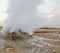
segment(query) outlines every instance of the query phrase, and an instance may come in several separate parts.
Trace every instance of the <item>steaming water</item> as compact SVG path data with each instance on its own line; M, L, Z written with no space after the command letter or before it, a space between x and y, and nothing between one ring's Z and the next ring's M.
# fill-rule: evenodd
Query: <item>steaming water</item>
M32 33L32 31L34 28L41 27L41 26L44 26L46 24L48 25L49 24L53 23L52 25L56 25L56 24L60 26L58 23L59 21L58 22L59 18L53 18L53 17L57 17L58 16L59 17L59 11L60 11L59 4L57 4L58 2L60 2L59 0L10 0L8 5L8 14L9 14L8 18L6 22L4 25L2 32L7 32L7 31L17 31L18 29L22 30L23 32ZM53 18L53 19L50 19L50 18ZM53 15L51 16L51 15ZM55 23L57 23L55 24ZM57 3L56 2L57 2ZM47 18L46 18L47 17ZM56 22L55 21L56 21Z
M55 38L51 39L49 38L45 38L42 36L43 37L34 36L33 37L27 40L25 40L25 43L29 44L28 43L32 46L32 47L30 51L32 53L36 52L34 53L41 53L39 52L44 53L42 52L46 53L50 53L50 52L50 48L56 47L54 48L60 48L59 46L52 43L45 42L48 41L46 40L56 42L60 42L60 40L58 39L53 39ZM54 35L50 34L51 35L53 36L51 37L56 37ZM56 35L60 37L59 35L60 35L60 34L56 34ZM49 48L49 49L47 48L48 46ZM45 51L45 49L46 49L46 50Z
M44 42L44 40L49 40L54 41L58 41L60 40L50 39L42 37L34 36L33 38L28 41L29 42L33 43L32 44L37 46L40 47L40 45L43 47L43 45L47 45L52 47L54 45L52 44L47 43L49 42ZM39 40L40 44L33 44L35 43L33 42L38 42ZM42 46L41 44L42 42Z
M31 50L28 49L29 52L28 53L30 52L30 53L40 53L40 52L43 53L44 52L44 53L50 53L50 51L49 51L50 49L47 48L47 45L49 48L56 47L56 48L60 48L58 45L55 45L44 41L44 40L55 41L57 42L57 41L60 41L60 40L55 40L55 39L48 39L48 38L44 38L44 37L33 36L33 37L27 40L25 40L25 43L27 43L28 44L29 43L32 46ZM18 53L19 53L19 49L18 49ZM27 50L26 53L27 53ZM19 48L19 47L18 47Z

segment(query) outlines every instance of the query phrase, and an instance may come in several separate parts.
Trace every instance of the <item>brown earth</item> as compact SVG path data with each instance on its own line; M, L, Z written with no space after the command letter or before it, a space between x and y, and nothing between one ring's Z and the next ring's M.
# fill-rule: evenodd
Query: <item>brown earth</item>
M59 33L55 33L59 31L60 33L60 29L54 28L40 28L42 29L38 28L40 29L34 31L33 35L31 36L28 34L19 34L17 35L21 38L19 40L18 37L16 40L12 40L11 35L6 36L8 35L1 35L0 33L0 41L2 44L2 45L0 43L1 47L3 44L3 47L4 48L0 48L0 53L60 53L60 34ZM44 32L42 33L39 31L50 31L49 33L47 32L48 33ZM51 33L52 30L54 32ZM34 32L36 31L39 33ZM22 38L20 37L24 37ZM4 41L1 41L2 40Z

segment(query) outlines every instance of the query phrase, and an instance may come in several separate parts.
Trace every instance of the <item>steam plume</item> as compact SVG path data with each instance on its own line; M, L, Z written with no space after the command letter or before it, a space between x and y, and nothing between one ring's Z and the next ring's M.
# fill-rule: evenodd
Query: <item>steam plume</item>
M54 0L10 0L8 6L8 10L9 14L8 12L9 15L7 20L5 24L4 25L2 32L12 31L10 32L15 31L17 31L19 29L23 31L24 32L31 33L34 28L40 27L44 25L48 22L48 20L50 19L46 18L49 14L52 14L52 11L51 13L49 12L54 10L56 6L55 5Z

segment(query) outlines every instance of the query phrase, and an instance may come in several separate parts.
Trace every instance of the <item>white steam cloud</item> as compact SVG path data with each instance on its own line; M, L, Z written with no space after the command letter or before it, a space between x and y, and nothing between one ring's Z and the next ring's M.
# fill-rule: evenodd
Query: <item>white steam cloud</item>
M9 2L8 9L9 15L7 20L3 28L2 32L13 31L17 31L19 29L23 31L24 32L31 33L34 28L40 27L44 25L49 21L49 17L54 17L55 15L55 17L60 13L59 10L60 10L58 5L60 4L56 5L58 4L55 2L59 2L59 0L10 0ZM56 15L56 13L57 13L57 14ZM46 19L46 17L47 17L47 18ZM54 20L54 19L53 18L53 20ZM49 24L49 23L48 22L48 24Z

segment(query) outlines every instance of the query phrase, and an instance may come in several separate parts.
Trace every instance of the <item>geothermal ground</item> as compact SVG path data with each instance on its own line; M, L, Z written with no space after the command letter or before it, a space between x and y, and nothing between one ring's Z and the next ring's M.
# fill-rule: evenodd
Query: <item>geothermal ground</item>
M17 36L21 37L19 39L17 38L16 40L12 40L12 38L11 38L11 34L8 34L8 35L2 35L0 34L0 53L60 53L60 34L59 33L57 33L58 31L56 32L55 30L57 30L57 29L49 28L50 31L50 33L47 32L44 32L44 30L46 30L47 31L47 29L44 29L44 30L42 29L41 30L43 30L43 32L40 31L40 32L37 33L37 32L34 32L33 35L29 35L29 34L17 34ZM55 32L51 33L51 30ZM40 29L35 31L39 31ZM59 29L58 29L59 30Z

